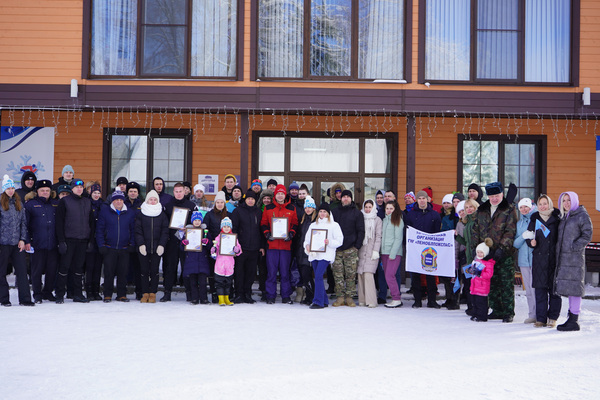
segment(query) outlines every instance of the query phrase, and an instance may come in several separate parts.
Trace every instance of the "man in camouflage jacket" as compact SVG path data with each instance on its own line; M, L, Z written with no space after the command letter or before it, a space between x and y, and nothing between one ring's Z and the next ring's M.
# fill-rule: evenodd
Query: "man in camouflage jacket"
M489 254L496 262L494 269L494 274L491 280L491 286L488 300L492 312L488 318L493 319L501 319L505 322L512 322L514 315L514 280L515 268L513 243L516 233L516 227L518 218L515 207L504 198L502 183L496 182L486 185L485 189L489 199L481 205L475 214L471 240L472 246L476 246L484 241L486 237L492 238L493 244ZM469 250L474 251L474 247Z

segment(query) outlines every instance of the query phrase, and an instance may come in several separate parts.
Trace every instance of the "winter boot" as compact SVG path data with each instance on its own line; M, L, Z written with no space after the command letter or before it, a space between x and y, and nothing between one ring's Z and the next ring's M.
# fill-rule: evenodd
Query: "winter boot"
M149 293L144 293L141 298L140 301L142 303L148 303L149 297Z
M557 322L557 320L552 319L548 319L547 327L550 328L556 328Z
M155 293L151 293L149 294L148 303L156 303L156 295Z
M160 302L166 302L171 301L171 292L167 291L165 291L163 296L160 300Z
M297 303L301 303L304 295L304 288L302 287L297 287L296 290L296 295L295 300Z
M422 300L418 298L416 298L413 305L412 304L412 308L421 308L422 306Z
M220 306L224 306L226 305L225 302L225 296L221 295L218 296L218 301Z
M230 296L226 295L224 296L223 297L223 298L225 305L230 306L234 305L234 303L230 301Z
M573 314L569 311L568 315L568 319L564 324L560 325L557 326L557 330L560 331L579 331L580 327L578 323L578 315Z
M352 297L348 296L345 298L345 302L346 306L351 307L356 307L356 305Z
M337 307L345 305L345 297L343 296L339 296L333 304L333 307Z

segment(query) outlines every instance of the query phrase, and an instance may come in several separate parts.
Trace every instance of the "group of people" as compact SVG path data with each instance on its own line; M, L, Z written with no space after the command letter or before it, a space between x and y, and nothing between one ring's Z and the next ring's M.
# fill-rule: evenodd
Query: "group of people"
M455 237L455 277L439 277L446 290L446 301L442 306L436 302L438 277L411 272L413 308L420 308L425 297L429 308L459 309L462 302L467 304L466 313L475 321L494 319L513 322L515 265L521 269L529 307L528 324L555 327L560 312L561 296L569 296L569 317L559 330L578 330L577 320L584 289L584 250L592 235L591 219L573 191L560 194L558 210L547 195L541 195L536 204L525 198L518 201L519 219L513 201L505 198L502 183L496 182L484 186L488 201L482 202L483 190L472 183L465 198L460 192L444 196L441 206L432 202L432 188L405 194L403 211L392 190L378 191L375 199L366 199L360 208L355 204L352 192L339 183L332 186L328 194L332 199L317 206L307 187L293 182L288 188L272 179L265 186L256 178L245 192L232 174L225 177L223 189L209 202L205 197L203 184L175 183L172 195L165 193L165 182L158 176L142 202L140 184L119 177L114 191L103 201L100 183L75 179L73 167L66 165L57 183L37 179L34 173L24 172L19 190L8 176L4 176L0 201L0 304L10 306L6 276L9 260L15 271L20 305L30 306L45 300L63 304L65 296L83 304L92 300L115 301L127 302L127 280L135 281L136 298L144 303L156 303L161 259L164 293L159 302L169 302L176 283L181 283L191 304L209 304L209 299L222 305L253 303L252 287L258 271L261 300L273 305L277 295L277 279L282 303L293 304L292 298L315 309L328 308L331 291L335 294L334 307L359 305L373 308L382 303L389 308L401 308L400 275L407 226L429 233L453 230ZM201 229L201 247L190 251L187 229ZM186 226L173 226L172 216L185 210ZM236 234L233 249L221 250L225 235ZM318 249L312 248L315 237L325 238ZM27 261L33 290L32 300L29 285ZM103 291L100 285L102 270L104 275ZM388 287L392 301L387 302Z

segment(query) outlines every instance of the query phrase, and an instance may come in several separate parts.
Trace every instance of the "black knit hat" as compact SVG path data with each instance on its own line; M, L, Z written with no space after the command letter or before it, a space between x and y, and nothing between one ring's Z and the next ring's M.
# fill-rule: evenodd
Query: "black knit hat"
M72 193L71 187L70 186L65 184L66 185L59 185L57 189L57 194L64 192Z
M246 196L244 197L248 198L250 197L255 199L255 200L257 199L257 195L253 190L249 189L246 193Z
M128 183L128 179L125 177L119 177L116 182L117 185L125 184L126 186Z
M274 179L270 179L267 183L267 188L270 185L275 185L275 186L277 185L277 181Z
M192 184L190 182L186 181L182 182L182 183L184 187L188 187L190 190L191 192L192 188Z
M331 213L329 205L327 202L322 202L319 206L317 212L317 214L320 210L324 210L326 211L330 214Z
M353 199L352 193L351 191L346 189L342 191L341 197L348 196L352 199Z
M459 199L461 201L465 200L464 195L461 194L463 193L455 193L453 196L452 200L457 199Z
M45 180L38 180L36 184L36 190L38 190L41 188L42 188L46 187L51 189L52 187L52 182L49 180L43 179Z

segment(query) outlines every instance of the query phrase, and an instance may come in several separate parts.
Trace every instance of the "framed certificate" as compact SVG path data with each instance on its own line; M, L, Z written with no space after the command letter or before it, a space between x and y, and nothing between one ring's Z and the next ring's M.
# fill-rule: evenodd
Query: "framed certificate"
M327 240L328 230L326 229L311 229L310 245L309 246L310 252L326 252L327 245L325 243L326 238Z
M202 247L203 229L199 228L187 228L185 238L190 242L186 245L184 251L202 252Z
M273 217L271 223L272 228L271 233L272 237L276 239L283 239L287 238L288 234L288 217Z
M187 208L178 207L174 207L172 212L170 221L169 226L170 229L177 229L181 230L185 228L190 210Z
M221 233L220 238L219 255L224 256L235 256L234 248L237 242L237 234L229 234Z

